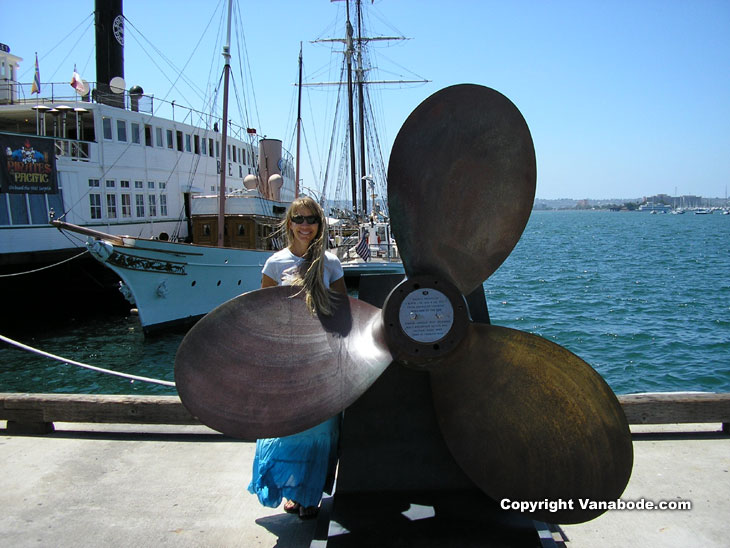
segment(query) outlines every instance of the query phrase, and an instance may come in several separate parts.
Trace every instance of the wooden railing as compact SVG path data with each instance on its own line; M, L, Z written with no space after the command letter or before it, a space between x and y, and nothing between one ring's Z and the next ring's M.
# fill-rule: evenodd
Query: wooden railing
M62 394L34 394L0 393L0 420L7 420L7 433L47 433L53 431L53 422L79 423L197 425L199 421L186 410L177 396L129 396ZM724 432L730 435L730 393L656 393L623 395L618 397L630 424L659 424L720 423Z

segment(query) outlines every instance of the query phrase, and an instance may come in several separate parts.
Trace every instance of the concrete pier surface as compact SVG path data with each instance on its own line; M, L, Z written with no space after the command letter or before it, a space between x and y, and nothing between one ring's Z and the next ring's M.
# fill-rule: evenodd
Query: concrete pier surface
M255 444L227 439L202 426L103 425L56 423L56 432L42 436L9 435L0 420L0 528L4 547L50 546L59 547L93 546L134 547L148 546L203 547L306 547L322 534L315 521L303 521L278 509L263 508L247 490ZM728 547L727 521L730 514L730 436L720 433L720 424L633 426L635 461L632 478L621 500L627 503L691 502L690 510L613 510L586 524L560 526L553 539L569 547Z

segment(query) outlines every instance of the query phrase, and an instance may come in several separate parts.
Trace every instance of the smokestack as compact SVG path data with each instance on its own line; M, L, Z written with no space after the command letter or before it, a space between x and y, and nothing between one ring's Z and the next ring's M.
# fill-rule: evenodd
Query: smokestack
M95 0L96 70L97 90L96 101L122 108L124 107L124 93L119 93L118 88L112 89L110 83L113 78L124 79L124 60L123 55L124 33L124 25L122 0Z

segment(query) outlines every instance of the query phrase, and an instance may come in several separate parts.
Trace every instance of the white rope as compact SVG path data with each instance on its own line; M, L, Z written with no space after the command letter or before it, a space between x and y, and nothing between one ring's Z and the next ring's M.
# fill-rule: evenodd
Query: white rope
M24 344L4 336L0 334L0 340L17 347L31 352L69 364L75 365L86 369L139 381L157 384L166 386L175 387L174 382L133 375L111 370L85 364L71 360L33 348Z
M58 266L64 263L80 257L85 254L89 252L88 249L76 255L60 262L33 270L23 272L8 274L0 274L0 278L10 277L24 275L42 271L51 268Z

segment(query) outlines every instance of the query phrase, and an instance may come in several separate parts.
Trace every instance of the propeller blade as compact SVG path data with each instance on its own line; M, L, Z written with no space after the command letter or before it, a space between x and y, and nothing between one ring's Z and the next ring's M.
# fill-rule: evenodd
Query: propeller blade
M280 286L246 293L219 306L202 319L188 332L178 350L175 361L175 379L180 398L187 409L205 424L228 435L246 440L289 435L312 427L337 414L361 395L391 362L391 356L382 340L381 309L358 300L336 295L337 308L333 316L312 316L306 306L303 294L296 287Z
M450 451L468 476L488 495L495 500L543 502L543 506L524 512L535 518L553 523L578 523L592 519L606 511L596 508L582 508L581 502L616 501L628 483L633 463L632 441L627 421L618 400L600 375L581 359L564 348L543 338L512 329L482 324L470 324L470 330L459 349L431 371L432 390L439 424ZM555 506L561 502L566 507L550 507L551 500Z
M516 106L507 98L493 89L471 84L463 84L446 88L432 95L417 107L404 123L393 145L388 168L388 198L393 230L407 275L436 274L447 277L466 295L472 292L502 264L518 241L526 225L533 205L536 181L536 163L533 143L527 124Z

